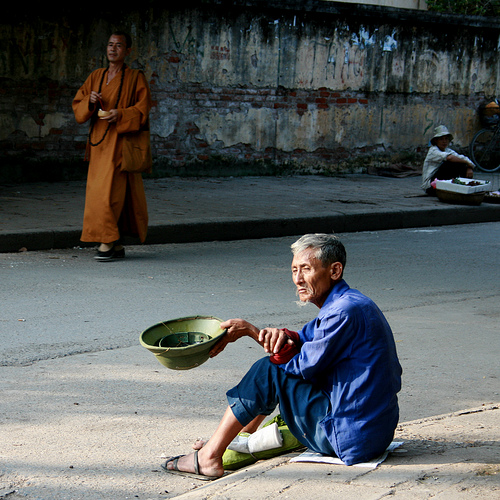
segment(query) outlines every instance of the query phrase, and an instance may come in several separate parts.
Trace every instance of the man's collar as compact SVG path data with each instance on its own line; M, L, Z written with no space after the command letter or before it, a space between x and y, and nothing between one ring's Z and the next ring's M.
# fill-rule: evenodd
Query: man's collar
M350 287L343 278L334 284L330 292L321 309L322 310L330 303L337 299L340 295L343 295Z

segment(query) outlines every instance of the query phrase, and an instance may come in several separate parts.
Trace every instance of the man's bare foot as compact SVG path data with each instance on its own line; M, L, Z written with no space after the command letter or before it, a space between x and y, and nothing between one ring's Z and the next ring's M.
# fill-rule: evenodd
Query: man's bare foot
M245 433L252 434L258 430L260 425L264 420L266 416L264 415L260 415L257 417L244 427L241 429L240 433ZM193 450L199 450L203 448L208 441L207 439L198 438L192 446Z
M209 477L220 477L223 475L224 471L221 458L213 458L205 456L204 449L198 450L191 454L179 457L175 468L173 460L167 461L165 465L166 469L171 470L176 470L189 473L198 474ZM198 466L198 470L196 470L196 456L197 454Z
M199 450L209 441L207 440L202 438L198 438L192 446L193 449L195 450Z

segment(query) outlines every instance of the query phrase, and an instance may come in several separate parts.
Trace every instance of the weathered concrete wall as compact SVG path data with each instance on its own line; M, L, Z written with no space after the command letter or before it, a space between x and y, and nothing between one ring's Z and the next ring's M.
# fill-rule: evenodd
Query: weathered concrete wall
M179 10L166 10L149 1L147 10L122 13L122 26L133 34L135 44L128 64L142 68L150 81L154 102L151 119L154 156L158 172L221 174L220 167L234 173L243 166L271 171L275 164L286 170L305 167L312 171L337 171L377 162L400 161L403 153L420 161L433 127L443 122L454 131L456 145L465 147L478 127L477 106L484 97L498 95L500 86L498 52L500 30L494 23L453 17L446 25L434 14L317 1L300 2L307 10L293 7L294 2L254 2L258 8L203 4ZM86 140L87 127L75 124L70 103L79 86L91 71L106 64L104 53L109 33L117 27L113 15L104 13L98 20L73 12L50 17L17 14L0 26L0 179L27 176L26 164L36 160L46 176L50 170L46 164L79 166Z

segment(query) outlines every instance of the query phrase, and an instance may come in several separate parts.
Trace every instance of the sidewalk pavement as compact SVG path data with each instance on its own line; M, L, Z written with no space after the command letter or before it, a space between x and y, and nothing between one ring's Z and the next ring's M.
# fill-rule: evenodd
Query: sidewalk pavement
M402 500L487 500L500 498L500 401L486 401L476 408L399 423L394 440L404 443L375 469L352 466L290 462L295 453L261 461L211 482L165 473L160 466L166 457L188 452L195 437L210 437L225 407L222 388L213 380L222 375L231 379L238 362L236 357L226 356L228 363L217 377L209 362L190 372L165 371L139 344L127 348L107 350L41 361L30 365L2 367L0 380L3 408L0 430L0 499L11 500L158 500L175 498L181 500L333 500L372 500L386 498ZM165 389L177 385L175 398L166 397ZM168 400L168 411L161 407Z
M345 499L368 500L389 497L404 500L432 499L446 500L500 498L500 429L499 425L500 405L490 404L482 407L401 424L397 429L395 440L405 442L402 446L390 454L386 460L374 470L352 466L289 462L299 452L263 461L176 497L180 500L223 499L237 500L286 498L291 499Z
M145 186L149 212L149 228L146 244L158 244L274 237L297 235L313 232L350 232L500 221L500 205L483 202L479 207L448 204L424 195L420 187L421 177L392 178L358 174L339 177L307 176L275 177L183 178L145 179ZM79 246L85 196L85 181L0 185L0 252L16 252L21 249L38 250ZM490 174L477 173L477 178L491 181L494 191L499 189L500 173Z

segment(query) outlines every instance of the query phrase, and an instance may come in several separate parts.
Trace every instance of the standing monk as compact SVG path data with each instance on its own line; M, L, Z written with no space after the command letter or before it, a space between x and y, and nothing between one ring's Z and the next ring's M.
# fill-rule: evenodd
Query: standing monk
M125 63L125 58L131 51L131 38L127 33L115 32L109 39L107 47L107 58L110 66L93 71L75 96L72 106L77 123L84 123L90 119L90 128L86 156L89 161L83 228L81 240L85 242L96 242L100 243L95 259L99 261L107 261L125 257L125 251L119 239L126 235L138 237L142 243L146 237L148 221L147 205L141 173L130 173L121 171L123 134L148 129L151 104L151 96L147 81L142 71L130 69ZM100 112L97 116L100 108L108 113Z

